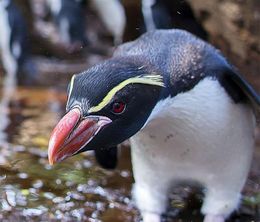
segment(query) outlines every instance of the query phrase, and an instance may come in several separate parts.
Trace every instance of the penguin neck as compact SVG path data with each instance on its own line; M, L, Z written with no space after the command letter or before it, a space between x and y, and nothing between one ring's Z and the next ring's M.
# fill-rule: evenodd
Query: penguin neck
M173 100L173 98L169 96L169 97L163 99L158 101L144 125L140 131L140 132L144 132L149 131L155 129L156 131L156 129L161 122L167 121L167 117L165 114L165 112L170 105L171 107L171 104Z

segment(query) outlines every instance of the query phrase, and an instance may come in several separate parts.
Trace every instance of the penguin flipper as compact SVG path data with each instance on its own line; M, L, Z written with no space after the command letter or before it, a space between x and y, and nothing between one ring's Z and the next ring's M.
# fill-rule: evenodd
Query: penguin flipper
M93 152L95 152L96 161L100 164L100 166L106 169L115 169L117 165L118 159L118 155L117 148L116 146L114 147L103 149L97 149Z
M239 102L242 100L246 100L250 102L254 108L257 113L260 112L260 96L246 80L237 72L233 70L227 70L229 71L225 73L222 78L222 83L227 91L231 96L235 102Z

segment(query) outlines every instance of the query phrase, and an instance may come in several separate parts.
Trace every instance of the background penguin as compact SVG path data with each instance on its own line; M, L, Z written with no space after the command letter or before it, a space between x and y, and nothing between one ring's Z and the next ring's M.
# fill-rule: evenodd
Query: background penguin
M85 35L86 25L86 18L84 14L84 5L87 3L86 0L48 0L47 2L59 30L59 34L62 42L69 47L75 48L79 48L87 45L87 39Z
M143 35L135 41L121 45L115 52L112 58L78 75L73 75L68 92L67 113L54 129L50 139L48 152L49 162L53 164L78 153L90 150L108 150L130 137L133 169L135 183L133 194L145 222L160 221L160 217L166 210L169 193L172 187L182 183L197 183L205 189L205 197L201 211L205 216L204 222L223 222L238 206L241 192L249 171L254 145L254 134L255 120L253 110L259 111L260 103L260 97L215 48L185 31L177 30L157 30ZM105 162L105 155L101 161Z
M126 24L126 17L124 8L120 0L92 0L91 2L105 26L107 30L111 33L114 39L114 44L117 45L123 42L123 37Z
M22 14L18 7L14 4L12 0L2 0L0 3L0 24L1 30L0 41L0 45L1 57L4 68L8 75L14 76L18 74L19 82L28 83L33 82L36 78L36 74L37 72L36 67L30 57L30 48L28 40L28 35L26 23Z
M202 27L199 22L197 22L192 10L189 5L186 1L159 0L142 0L142 12L144 23L143 28L140 28L142 32L155 30L156 29L166 29L177 28L184 29L198 36L203 39L207 39L207 34Z
M147 31L152 31L156 29L156 25L154 19L153 12L152 8L156 1L154 0L142 0L142 12L144 19L144 23ZM167 18L169 17L168 13L164 11L165 12L161 14L164 16L162 16L163 18L167 17ZM168 18L165 22L166 22L167 27L168 29L168 25L170 22Z

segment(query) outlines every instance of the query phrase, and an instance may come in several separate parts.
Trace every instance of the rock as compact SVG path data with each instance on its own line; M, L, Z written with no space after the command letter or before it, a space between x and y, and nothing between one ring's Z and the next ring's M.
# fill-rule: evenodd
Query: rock
M260 66L260 30L259 26L260 22L260 0L249 0L245 1L241 0L212 0L208 1L200 0L188 0L194 12L196 17L208 33L210 42L222 51L229 60L239 68L239 69L256 88L260 89L260 72L259 74Z

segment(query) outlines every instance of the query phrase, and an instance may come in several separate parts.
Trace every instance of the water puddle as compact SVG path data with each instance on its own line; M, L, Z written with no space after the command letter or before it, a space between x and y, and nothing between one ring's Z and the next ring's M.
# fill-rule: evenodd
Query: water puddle
M133 221L137 214L130 199L130 190L132 179L129 158L127 164L123 164L118 170L111 172L103 170L95 165L92 153L80 155L56 166L52 167L48 164L47 153L48 138L53 127L63 113L66 99L65 91L58 91L54 89L33 89L17 88L15 93L10 97L6 107L7 112L4 113L7 120L5 125L6 129L1 132L5 135L0 145L1 157L0 167L1 199L0 209L1 207L0 219L12 221L16 218L23 220L44 221L52 220L57 221L61 220L68 221L76 220L97 221L110 216L116 214L120 221Z

